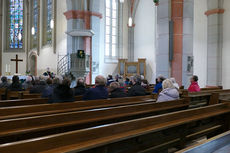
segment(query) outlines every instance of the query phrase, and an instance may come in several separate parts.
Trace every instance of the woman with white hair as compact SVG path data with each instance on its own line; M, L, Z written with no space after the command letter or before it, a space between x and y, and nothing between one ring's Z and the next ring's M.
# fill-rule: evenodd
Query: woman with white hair
M170 79L175 87L178 89L180 88L178 84L179 83L177 83L175 78L170 78Z
M170 101L179 99L179 94L178 89L175 88L177 87L175 87L170 79L167 79L163 81L162 86L163 90L160 93L158 97L157 102L159 102Z

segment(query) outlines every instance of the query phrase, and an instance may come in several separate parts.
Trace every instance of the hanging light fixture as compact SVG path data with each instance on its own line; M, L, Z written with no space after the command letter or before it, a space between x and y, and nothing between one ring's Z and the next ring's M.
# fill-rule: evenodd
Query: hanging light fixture
M120 3L124 3L124 0L120 0Z
M34 35L35 35L35 28L33 26L31 29L31 34Z
M53 29L54 27L54 21L55 20L51 19L50 24L50 28Z
M132 27L133 23L132 17L129 17L128 24L129 27Z

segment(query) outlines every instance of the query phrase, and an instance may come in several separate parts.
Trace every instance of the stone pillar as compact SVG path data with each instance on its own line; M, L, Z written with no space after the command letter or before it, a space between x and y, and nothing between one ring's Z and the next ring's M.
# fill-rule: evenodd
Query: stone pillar
M99 18L103 18L101 14L96 12L92 12L89 7L91 5L87 4L91 1L87 0L67 0L67 12L64 13L68 21L67 22L67 35L68 33L67 40L67 51L69 55L73 53L75 53L79 50L85 50L86 54L90 55L90 73L87 75L86 80L87 83L90 84L92 79L92 74L91 76L92 70L92 37L94 33L93 32L91 28L91 16L95 16Z
M183 6L184 0L172 0L171 3L172 10L171 19L173 22L173 58L171 68L171 76L175 78L179 84L180 85L182 85L182 65L183 47Z
M184 0L183 9L183 46L182 69L182 83L185 87L186 88L188 87L190 83L190 79L193 74L193 63L189 63L188 58L192 57L192 61L193 59L193 37L194 13L194 0ZM192 64L191 67L190 67L187 65ZM198 73L197 75L199 75Z
M134 24L135 20L135 16L137 8L139 4L139 1L141 0L129 0L128 3L128 8L129 8L128 12L129 16L128 18L132 17L132 21L133 23L131 27L129 27L128 32L128 61L134 61L134 34L135 22Z
M157 35L156 54L156 76L162 75L168 78L169 76L170 78L170 73L169 52L169 21L171 18L171 7L169 1L172 1L170 0L160 0L160 2L157 8Z
M134 61L134 27L129 27L128 32L128 61Z
M101 25L100 18L96 17L97 16L92 16L91 19L91 23L92 21L91 27L94 32L94 36L92 38L92 70L92 78L95 78L98 74L99 76L99 68L100 50L100 41L103 36L101 33ZM100 0L96 0L98 1L93 0L90 4L90 10L94 12L100 12L100 8L102 4L102 1Z
M2 37L3 39L2 32L2 26L3 28L2 23L3 23L2 20L2 16L3 12L2 8L3 4L3 1L0 1L0 77L2 74L2 47L3 49L2 44Z
M223 15L224 11L223 6L223 0L207 0L208 11L204 12L207 16L208 20L208 40L207 45L208 43L207 62L207 86L218 86L222 85L222 53L223 33Z

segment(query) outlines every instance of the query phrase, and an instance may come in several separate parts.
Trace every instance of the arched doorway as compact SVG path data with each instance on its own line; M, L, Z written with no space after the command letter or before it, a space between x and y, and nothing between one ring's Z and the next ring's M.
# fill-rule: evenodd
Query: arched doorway
M36 76L37 76L37 56L33 54L33 55L30 56L30 71L31 75Z

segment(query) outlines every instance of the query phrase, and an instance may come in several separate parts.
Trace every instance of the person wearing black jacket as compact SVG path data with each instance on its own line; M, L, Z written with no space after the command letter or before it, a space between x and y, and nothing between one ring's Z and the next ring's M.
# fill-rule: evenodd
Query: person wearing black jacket
M127 95L124 91L124 89L120 88L120 84L117 82L112 82L110 85L110 93L109 98L115 98L126 97Z
M74 95L77 96L84 95L86 91L85 83L83 78L78 78L77 83L77 85L74 89Z
M128 94L128 96L142 96L146 95L145 89L141 86L141 77L137 75L135 77L134 75L132 82L133 82L133 86L129 89Z
M14 75L12 79L12 83L7 89L10 91L22 91L23 89L22 90L22 85L19 80L19 77L15 75L15 77Z
M74 100L74 95L73 91L70 87L70 83L71 83L69 79L64 79L62 82L62 84L59 84L55 89L54 87L53 93L49 101L51 103L69 102L73 102Z

